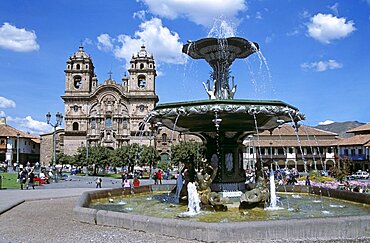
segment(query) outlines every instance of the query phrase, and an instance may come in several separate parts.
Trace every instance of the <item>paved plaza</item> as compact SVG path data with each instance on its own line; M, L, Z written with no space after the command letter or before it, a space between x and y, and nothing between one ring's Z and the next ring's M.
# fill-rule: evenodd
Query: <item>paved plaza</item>
M20 190L14 189L0 190L0 243L12 242L177 242L181 240L176 238L122 229L81 223L74 218L73 209L80 195L85 191L100 190L95 188L95 177L86 177L72 176L68 180L35 187L35 190ZM117 188L121 186L121 180L107 178L103 178L102 189L113 188ZM153 180L141 180L141 184L152 184ZM169 180L163 183L175 183L175 181ZM195 242L182 239L181 242Z

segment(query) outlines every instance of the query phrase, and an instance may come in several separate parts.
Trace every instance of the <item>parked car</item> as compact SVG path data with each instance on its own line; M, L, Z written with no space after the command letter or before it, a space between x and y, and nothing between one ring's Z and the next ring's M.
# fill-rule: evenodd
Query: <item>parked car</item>
M349 175L349 179L369 179L369 173L365 171L360 171L362 170L358 171L354 174L353 173L350 177Z

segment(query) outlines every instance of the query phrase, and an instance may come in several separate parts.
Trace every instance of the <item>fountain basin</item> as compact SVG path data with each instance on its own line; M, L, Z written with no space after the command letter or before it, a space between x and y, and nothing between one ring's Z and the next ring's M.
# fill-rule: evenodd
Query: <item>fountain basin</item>
M356 216L308 218L242 222L220 223L210 223L187 221L180 219L162 218L109 211L89 208L90 202L95 199L112 197L124 194L124 189L112 189L87 192L83 194L74 210L77 219L83 222L100 225L121 227L134 230L138 230L188 239L194 239L204 241L261 241L283 240L292 241L312 239L319 240L339 240L370 239L370 215ZM332 197L349 198L358 202L368 204L370 203L370 195L330 189L310 188L302 186L296 186L294 187L287 187L286 190L297 193L301 192L313 194L320 193L325 196L328 192ZM166 192L170 189L167 185L145 186L135 189L135 193L162 190Z

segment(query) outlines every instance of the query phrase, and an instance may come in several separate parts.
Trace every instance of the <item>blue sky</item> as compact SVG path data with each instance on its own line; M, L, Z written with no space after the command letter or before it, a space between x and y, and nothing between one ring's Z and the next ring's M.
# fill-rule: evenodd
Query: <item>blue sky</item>
M181 54L181 47L188 40L196 40L206 37L218 37L239 36L259 43L262 55L262 60L255 53L245 60L236 60L231 67L237 86L236 99L264 99L282 100L300 109L306 116L305 125L315 125L327 121L353 121L370 122L370 79L370 0L332 1L212 0L52 0L27 1L23 0L1 0L0 8L0 116L7 117L8 124L21 130L35 134L47 132L52 129L45 121L45 115L49 110L54 116L57 111L64 113L63 100L59 97L64 94L65 81L64 72L67 59L83 44L86 52L92 57L100 84L108 77L108 72L112 70L114 79L119 83L126 70L126 64L144 43L149 53L153 53L159 74L156 83L156 90L161 103L191 100L208 99L201 83L209 78L210 67L202 60L192 60Z

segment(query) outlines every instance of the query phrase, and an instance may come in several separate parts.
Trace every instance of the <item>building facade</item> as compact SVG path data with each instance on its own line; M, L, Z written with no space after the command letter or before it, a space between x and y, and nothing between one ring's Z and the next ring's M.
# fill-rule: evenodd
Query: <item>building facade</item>
M150 130L143 120L147 113L154 108L158 101L158 97L155 92L155 88L156 70L153 56L148 54L144 46L142 46L139 52L132 57L128 71L128 76L124 76L121 83L117 83L110 76L103 84L99 84L94 71L94 65L89 55L80 47L67 61L65 73L65 93L62 97L64 103L65 125L63 141L64 153L70 155L76 153L78 147L89 145L94 146L99 145L114 149L130 143L150 144Z
M8 167L16 164L21 165L19 164L26 165L29 161L32 165L40 161L40 138L21 131L14 128L6 124L6 118L0 118L0 162L6 162L8 165Z
M355 135L348 138L340 139L338 142L338 147L337 147L339 159L349 161L351 165L351 170L355 172L359 170L368 171L370 168L370 123L351 129L346 133L351 133Z
M271 131L265 131L257 135L249 136L244 142L246 149L244 160L244 169L249 170L254 169L259 158L261 158L265 165L273 164L274 169L294 168L299 171L322 170L327 170L336 165L335 155L337 142L337 134L306 126L300 126L297 131L292 125L283 125Z

